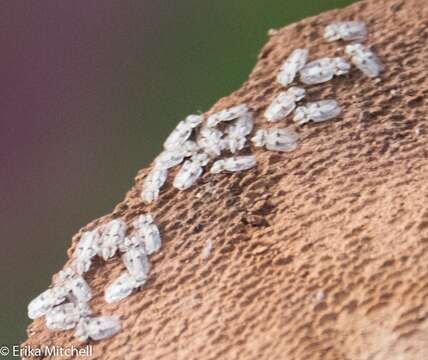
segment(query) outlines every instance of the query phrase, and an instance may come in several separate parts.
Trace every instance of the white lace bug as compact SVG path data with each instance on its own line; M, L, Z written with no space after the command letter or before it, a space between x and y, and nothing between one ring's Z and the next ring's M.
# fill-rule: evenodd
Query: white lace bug
M185 190L191 187L199 178L202 174L203 170L203 166L204 166L208 163L209 159L208 155L201 153L203 154L198 154L194 156L189 160L185 162L177 174L172 185L176 188L180 190Z
M80 239L76 247L75 254L74 252L75 262L74 266L78 274L83 274L89 270L94 256L97 255L100 238L99 228L94 230L85 232L82 234Z
M168 169L154 167L147 176L144 180L143 187L141 193L141 197L143 201L147 204L149 204L158 199L160 190L162 188L166 181L168 173Z
M328 25L325 29L324 34L324 38L329 42L340 40L351 41L362 41L366 39L367 35L367 27L364 21L342 21L340 22L335 22Z
M224 148L223 137L223 132L215 128L207 127L203 126L200 131L197 138L197 143L204 152L210 156L215 157L220 155Z
M277 76L277 80L282 86L287 86L294 81L296 75L305 65L307 61L309 53L308 49L295 49L290 55L283 63L280 68L279 72Z
M161 248L161 237L160 232L157 225L153 221L152 215L140 215L133 223L135 231L133 236L139 237L144 245L146 251L149 256Z
M90 313L89 307L83 303L76 304L72 303L66 303L55 307L49 311L46 315L46 325L48 329L55 331L60 331L69 330L75 328L79 321L81 317L88 316Z
M296 109L294 118L293 120L300 125L304 124L310 121L320 122L332 119L338 116L341 112L341 108L338 103L334 100L323 100L317 102L309 103Z
M124 239L126 235L127 228L126 224L123 220L119 219L114 219L109 222L102 227L102 233L100 241L100 245L99 254L104 260L108 260L110 258L115 255L119 245Z
M346 60L340 57L334 58L322 58L311 62L306 65L300 72L300 81L307 85L311 85L318 84L326 82L330 80L335 76L343 75L349 72L350 66L346 61Z
M264 113L264 117L270 122L277 122L283 119L292 112L293 112L297 105L296 103L301 100L305 97L305 89L298 87L292 87L286 91L281 92L277 95L269 106Z
M185 120L179 122L175 129L171 133L167 138L164 143L164 148L167 150L172 150L182 146L190 137L193 130L203 122L204 118L202 115L188 115Z
M224 143L224 147L233 153L243 149L245 145L246 141L246 137L252 132L253 128L253 118L251 113L247 113L239 118L225 130L227 134L223 141Z
M57 287L63 287L68 293L70 298L74 301L80 303L84 303L89 301L92 297L92 293L90 288L88 284L84 278L79 274L75 272L72 268L68 267L61 271L58 276L58 281L55 282Z
M148 258L147 253L143 246L133 246L126 251L122 256L123 263L131 276L139 283L143 282L147 279L150 269L150 263Z
M67 296L67 291L62 288L51 288L46 290L39 295L30 302L28 306L28 317L31 319L35 319L45 315L55 306L60 304L66 300Z
M81 318L79 322L76 327L75 335L80 341L85 342L90 338L96 341L111 337L118 333L121 329L119 318L115 316L99 316L94 318L87 317Z
M226 122L234 120L244 115L249 112L249 108L246 104L243 104L225 109L219 112L213 114L208 117L207 122L207 126L210 127L214 127L218 125L218 124L222 122Z
M255 135L252 139L252 141L256 147L262 147L264 146L267 150L285 152L294 151L298 146L297 140L298 142L299 137L297 133L290 129L282 128L272 128L270 129L261 129L257 131Z
M121 300L131 295L133 291L144 284L145 280L140 282L139 282L132 276L127 272L125 272L115 280L106 288L104 297L107 303L113 303Z
M353 44L346 45L345 52L352 57L351 58L352 63L359 69L367 76L373 78L378 77L384 68L380 60L374 52L368 48L358 43Z
M234 172L240 171L247 170L256 166L256 159L254 155L248 155L246 156L237 156L231 157L224 159L218 160L214 162L210 170L211 173L215 174L219 173L223 171Z

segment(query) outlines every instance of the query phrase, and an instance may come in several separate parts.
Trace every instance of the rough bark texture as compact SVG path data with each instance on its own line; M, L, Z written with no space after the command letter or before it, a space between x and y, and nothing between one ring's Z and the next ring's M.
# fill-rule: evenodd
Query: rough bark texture
M91 304L97 314L120 314L124 330L111 339L93 343L95 359L426 359L428 355L428 131L427 115L428 2L424 0L368 0L339 11L332 11L272 32L247 82L236 92L218 102L210 112L246 101L255 112L257 127L267 127L261 113L281 88L274 80L281 62L297 47L309 47L312 58L343 54L343 43L326 43L322 38L323 27L333 20L363 19L368 23L370 31L368 44L373 45L387 68L380 80L370 80L354 69L350 75L308 89L308 100L335 98L343 105L344 111L340 119L320 124L310 124L298 129L302 137L298 151L282 154L252 149L258 157L257 169L236 174L206 175L192 189L181 193L173 188L169 179L159 201L152 206L145 206L138 196L147 168L138 174L135 185L111 215L87 225L83 231L119 215L131 223L136 214L151 211L160 227L164 242L162 250L153 257L151 278L143 290L116 304L104 303L103 290L124 268L117 256L106 264L98 260L87 278L96 295ZM78 345L71 331L59 333L48 332L42 319L30 325L27 345ZM208 238L214 243L211 257L203 259L202 250ZM76 234L69 252L70 257L80 235Z

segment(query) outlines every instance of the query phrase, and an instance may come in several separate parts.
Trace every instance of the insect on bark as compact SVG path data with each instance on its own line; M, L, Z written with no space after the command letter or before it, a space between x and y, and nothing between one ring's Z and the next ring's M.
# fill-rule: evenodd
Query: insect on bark
M58 281L55 282L57 287L62 287L67 290L71 299L76 302L88 302L92 297L92 293L90 288L88 284L84 278L79 274L75 272L72 268L69 267L59 272Z
M98 229L93 229L95 230L84 232L82 235L76 247L74 255L75 261L74 266L78 274L83 274L89 270L92 262L92 258L97 255L97 251L99 244L100 239L100 235Z
M202 150L207 154L213 157L219 156L224 149L223 136L223 132L217 129L203 126L200 131L197 138L197 143Z
M89 307L86 306L86 304L80 304L66 303L55 307L46 314L46 325L48 329L55 331L60 331L69 330L75 328L79 321L82 316L88 316L90 313Z
M270 129L262 129L257 131L255 135L252 139L252 141L256 147L264 147L269 150L274 151L286 152L293 151L299 146L297 142L299 137L297 133L290 129L282 128L272 128Z
M103 231L101 237L100 250L100 254L104 260L107 260L113 256L116 252L120 243L124 240L126 233L127 228L126 224L123 220L119 219L114 219L108 223L103 226Z
M234 106L213 114L208 117L207 122L208 127L214 127L220 124L218 123L231 121L245 115L249 110L248 106L246 104L242 104L240 105Z
M100 317L88 318L90 317L81 318L76 328L75 335L80 341L85 342L90 338L96 341L111 337L118 333L121 329L119 318L115 316L98 316Z
M329 25L325 29L324 34L324 38L329 42L340 40L351 41L362 41L366 39L367 35L367 27L364 21L344 21L342 22L335 22Z
M300 72L300 81L307 85L313 85L322 83L326 82L330 80L335 76L339 76L348 73L350 69L350 65L346 61L346 60L340 57L336 57L334 58L322 58L311 62L306 65Z
M294 118L293 120L300 125L304 124L310 121L320 122L332 119L338 116L341 112L341 108L335 100L324 100L316 102L309 103L296 109Z
M106 288L105 293L105 299L107 303L113 303L121 300L131 295L133 291L144 284L144 282L139 282L134 279L128 272L125 272L114 281Z
M143 246L135 246L132 247L122 255L122 259L125 266L130 274L135 280L139 282L143 282L147 279L150 269L150 263L145 250Z
M256 159L254 155L249 155L247 156L237 156L224 159L218 160L212 165L210 172L214 174L219 173L223 171L235 172L240 171L247 170L256 166Z
M350 44L346 46L345 51L351 58L352 63L359 69L367 76L373 78L378 77L384 68L380 60L375 53L361 44L355 43L357 44Z
M149 256L161 248L161 239L160 232L157 225L153 222L153 218L149 215L140 215L133 223L135 230L134 236L139 237L144 245L146 251Z
M308 59L309 53L308 49L295 49L290 55L283 63L280 68L279 72L277 76L277 80L282 86L287 86L293 82L295 78L297 73L304 67Z
M168 173L168 170L162 168L154 167L147 176L144 181L142 190L141 195L142 200L147 204L149 204L158 199L160 190L162 188L166 181Z
M203 166L207 164L209 160L208 156L205 154L199 154L194 156L189 160L185 162L177 174L172 185L176 188L180 190L185 190L191 187L199 178L202 174L203 170Z
M203 115L190 115L184 120L179 122L175 129L171 133L167 138L164 143L164 148L167 150L172 150L183 145L190 137L192 133L193 129L194 129L202 123L204 119Z
M246 136L250 134L253 128L253 118L251 113L247 113L247 114L239 118L225 130L227 134L224 140L224 147L233 153L243 149L246 143Z
M28 317L31 319L35 319L45 315L55 306L65 301L67 296L67 291L62 288L51 288L46 290L39 295L30 302L28 306Z
M301 100L305 97L305 89L298 87L292 87L286 91L281 92L277 95L269 106L264 113L264 117L270 122L277 122L283 119L292 112L294 111L297 105L296 103Z

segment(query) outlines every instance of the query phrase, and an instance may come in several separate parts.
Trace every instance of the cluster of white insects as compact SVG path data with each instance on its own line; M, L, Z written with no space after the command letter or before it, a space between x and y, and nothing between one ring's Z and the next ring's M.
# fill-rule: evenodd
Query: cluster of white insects
M90 270L93 258L98 257L107 260L119 253L126 270L105 289L104 298L107 303L117 302L127 297L144 285L150 273L149 256L161 248L160 232L151 215L145 214L134 220L131 232L123 220L115 219L90 231L83 233L77 245L71 265L60 272L54 282L53 286L31 301L28 307L28 315L32 320L44 316L49 330L56 331L75 329L75 335L80 341L98 340L112 336L121 329L120 320L114 316L93 316L89 304L92 297L91 290L83 275ZM187 189L197 182L207 165L211 163L210 173L215 174L225 171L232 172L247 170L256 166L255 155L236 154L247 147L247 138L253 131L253 114L245 103L211 114L207 119L202 115L191 115L179 123L165 141L163 152L155 159L153 168L144 180L141 196L146 205L159 199L161 189L167 180L169 170L182 164L171 185L180 190ZM293 120L298 126L311 121L320 122L335 118L341 113L341 107L334 99L324 100L298 105L305 97L305 88L292 86L277 95L265 111L264 116L269 123L278 123L294 112ZM286 87L298 80L305 85L319 84L348 73L352 67L343 57L323 58L308 62L309 54L308 49L295 49L281 66L276 79L281 86ZM365 23L360 21L330 23L325 29L324 38L329 42L338 40L351 41L345 49L353 64L369 77L377 77L383 69L380 61L372 51L360 43L368 37ZM297 148L298 134L289 128L272 127L256 130L250 140L255 147L263 147L271 151L289 152ZM211 240L203 250L203 258L208 257L212 247ZM230 153L228 157L218 159L225 152Z
M124 299L134 291L143 286L149 274L150 264L148 256L160 249L161 245L160 233L151 216L147 214L139 216L133 223L133 231L128 234L127 224L122 219L115 219L90 231L83 233L76 247L72 264L59 273L53 287L47 290L31 301L28 307L28 316L33 319L45 316L47 328L54 331L75 329L75 336L83 342L89 339L98 340L114 335L121 329L119 319L113 316L104 316L92 317L89 301L92 297L91 290L83 275L90 270L93 259L97 256L105 260L112 258L118 251L127 270L122 274L105 289L105 302L111 303Z

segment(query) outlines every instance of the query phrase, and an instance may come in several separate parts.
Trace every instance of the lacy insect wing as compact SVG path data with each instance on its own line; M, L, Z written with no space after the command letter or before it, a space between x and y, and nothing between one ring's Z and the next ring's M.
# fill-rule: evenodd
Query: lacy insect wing
M144 183L144 187L151 188L155 188L160 189L164 184L167 178L168 171L165 169L157 167L154 167L150 172L145 179Z
M293 121L300 125L302 125L310 121L311 120L307 106L301 106L296 109L294 114Z
M92 264L92 260L90 259L76 259L73 264L74 268L75 268L77 273L81 275L87 272L90 268Z
M187 140L182 146L176 149L178 150L175 151L181 151L184 155L185 157L189 157L195 155L200 149L199 145L195 142L190 140Z
M164 169L168 169L176 166L180 164L184 161L185 155L183 151L177 151L173 149L174 150L166 150L156 157L155 161L155 167L157 168Z
M360 44L359 43L347 45L345 50L347 54L351 56L351 60L354 65L363 72L366 76L374 78L379 76L384 69L384 68L380 60L374 52Z
M76 247L75 254L74 256L76 260L76 265L77 271L81 274L88 271L91 265L92 259L97 253L97 245L100 236L96 228L95 230L90 231L83 233Z
M66 303L55 307L49 311L46 315L46 325L49 330L60 331L72 329L76 326L79 321L80 317L80 312L78 308L74 304L70 303Z
M296 107L296 102L304 98L305 94L305 90L302 88L292 87L287 91L279 93L274 99L270 105L266 110L264 115L266 119L270 122L277 122L283 119L292 112L293 112Z
M119 219L114 219L105 225L103 230L102 237L104 241L111 239L114 239L114 242L119 243L125 236L127 228L126 224L123 220Z
M321 100L323 101L314 102L298 108L295 113L294 121L299 124L303 124L309 122L309 121L320 122L332 119L338 116L341 112L341 108L338 103L334 100Z
M296 105L294 98L287 96L287 92L281 92L272 102L266 110L264 114L265 118L270 122L277 122L283 119L295 109Z
M335 22L329 25L325 29L324 34L324 38L329 42L340 40L351 41L362 41L366 39L367 35L367 27L365 23L361 21L345 21L343 22Z
M150 269L150 263L145 250L143 247L133 247L126 252L122 255L122 259L125 266L130 274L135 280L139 282L144 281L147 279Z
M301 100L305 97L306 93L305 89L300 87L294 86L292 87L290 87L286 92L289 97L293 98L295 102L297 102Z
M68 266L59 272L54 282L55 284L56 285L61 286L66 282L71 279L77 274L72 266Z
M246 114L249 110L248 106L246 104L242 104L236 106L225 109L219 112L213 114L208 117L207 122L208 127L214 127L218 125L219 123L224 122L230 121L238 118Z
M223 171L224 171L225 161L221 159L214 162L212 166L211 165L210 173L215 174L219 173Z
M89 317L80 319L78 325L76 326L75 337L84 342L90 338L96 341L111 337L120 331L121 329L119 318L115 316L98 316L100 317L89 318Z
M189 139L192 133L192 127L184 121L180 121L177 125L176 127L167 138L164 143L164 148L168 150L172 150L177 147L184 143L185 141Z
M333 63L330 58L323 58L311 62L306 65L300 72L300 81L305 84L310 85L318 84L326 82L332 79L335 74L335 68Z
M177 148L181 146L189 139L192 134L193 129L200 125L203 121L204 117L201 115L188 115L185 120L179 122L176 127L167 138L164 143L164 148L167 150L172 150Z
M341 57L334 57L336 58L332 58L332 61L334 69L334 74L337 76L343 75L349 73L349 72L351 68L350 64L343 58Z
M125 272L108 286L105 291L105 301L110 304L121 300L127 297L139 286L137 282L129 273Z
M310 106L311 117L314 122L320 122L332 119L338 116L341 112L341 108L335 100L325 100L314 103Z
M203 122L204 118L204 116L202 115L197 115L194 114L187 116L185 120L184 121L187 125L193 129L199 126Z
M234 123L229 126L226 130L227 136L222 140L223 148L228 150L234 153L244 148L246 141L246 136L252 131L253 125L252 115L249 112L247 115L239 118Z
M150 255L157 251L161 249L161 237L160 232L156 224L149 224L144 226L140 227L136 235L141 237L143 243L145 248L148 255Z
M246 170L256 166L256 158L252 154L247 156L240 156L232 157L216 161L213 165L211 169L211 173L217 173L225 170L230 172L234 172Z
M78 302L88 302L92 297L92 293L90 288L88 284L85 279L81 276L76 274L76 275L66 282L65 286L67 287L74 297Z
M256 166L256 160L255 156L251 155L247 155L249 156L241 156L233 157L226 159L225 160L225 170L233 172L247 170Z
M127 227L126 224L123 220L119 219L115 219L104 225L102 236L101 251L103 259L106 260L112 257L116 252L120 243L125 239Z
M248 113L243 116L242 116L236 120L235 124L231 125L231 126L228 130L229 134L233 133L240 136L245 136L251 133L253 129L254 125L253 115L249 112Z
M131 247L140 246L144 245L143 242L142 238L134 234L130 236L127 236L124 240L119 246L119 251L124 252L128 251Z
M74 266L70 267L67 267L60 271L57 278L54 282L57 288L62 288L68 292L68 296L74 301L78 303L84 303L89 301L92 297L91 289L84 278L80 274L76 272Z
M208 154L212 156L219 156L224 148L222 140L223 136L223 132L217 129L206 127L202 127L197 140L197 143L201 149L202 149Z
M229 135L223 140L224 142L224 148L229 150L230 152L235 153L241 150L245 147L246 141L247 141L245 136L235 136Z
M85 318L81 318L76 326L74 336L79 340L82 342L84 342L88 340L89 339L89 335L87 330L87 326L89 322L89 318L87 317L83 317Z
M31 319L35 319L40 317L44 315L48 312L55 306L65 301L66 300L67 292L63 288L54 288L48 289L39 295L30 302L28 306L28 317Z
M198 162L187 160L183 165L177 174L172 185L176 188L180 190L185 190L191 187L198 179L202 175L203 169Z
M283 64L282 63L281 67L277 76L277 80L282 86L287 86L294 81L296 75L305 65L307 61L309 53L308 49L295 49Z
M273 151L277 151L284 152L294 151L298 146L298 141L299 137L297 133L290 129L279 128L277 129L271 129L267 130L266 135L265 145L266 149Z
M100 340L111 337L118 333L121 329L121 325L118 317L114 316L98 316L100 317L90 318L86 326L87 335L95 341Z
M161 187L165 184L168 174L168 170L163 168L154 167L147 176L144 181L143 185L143 189L141 193L141 196L144 202L148 204L151 203L157 199L159 195L159 191Z
M251 139L252 143L257 147L261 147L265 146L266 142L267 130L263 129L258 129L255 134Z

